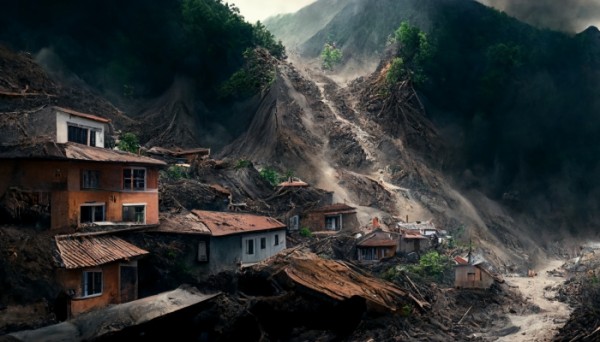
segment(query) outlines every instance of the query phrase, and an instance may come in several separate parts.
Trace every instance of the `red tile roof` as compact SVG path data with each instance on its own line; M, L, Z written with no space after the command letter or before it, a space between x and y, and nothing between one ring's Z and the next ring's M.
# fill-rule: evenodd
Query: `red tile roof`
M97 147L94 147L70 142L66 143L56 143L48 141L30 145L4 146L0 147L0 158L9 159L57 159L123 163L130 163L144 165L157 165L162 166L167 164L163 161L127 152Z
M193 210L193 212L203 224L207 226L213 236L222 236L229 235L252 232L265 231L279 229L285 229L286 225L277 220L270 217L249 214L239 213L219 212L209 211Z
M63 267L71 269L90 267L97 266L116 261L125 260L144 255L149 253L149 252L135 246L117 237L108 235L89 235L85 236L69 235L55 236L55 240Z
M356 213L356 208L347 205L342 203L335 203L337 204L327 205L312 210L309 212L315 212L334 213Z
M456 256L454 259L457 264L462 265L468 265L468 261L465 259L459 256Z
M63 108L64 107L53 106L53 108L59 111L72 115L104 123L109 123L110 121L111 120L101 117L90 114L78 112L71 109Z

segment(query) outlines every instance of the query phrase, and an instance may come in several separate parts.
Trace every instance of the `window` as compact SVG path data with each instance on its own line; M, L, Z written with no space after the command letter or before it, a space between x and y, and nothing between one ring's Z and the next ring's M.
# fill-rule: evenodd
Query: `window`
M298 230L299 228L299 216L297 215L290 217L288 226L289 230Z
M88 137L89 129L79 127L71 125L68 125L68 141L71 142L79 143L81 144L88 145Z
M103 281L102 276L102 272L98 270L99 271L83 271L82 288L82 297L86 297L98 295L102 294Z
M279 245L279 236L277 233L274 237L274 244L275 246Z
M254 241L253 239L244 240L246 241L246 254L251 255L255 254L254 253Z
M82 173L81 182L82 180L81 187L83 189L95 189L99 188L99 171L95 170L83 170Z
M123 189L128 190L145 190L146 170L142 168L124 168L123 171Z
M123 211L122 222L126 222L145 223L145 205L141 204L142 205L134 205L128 204L130 205L123 204Z
M80 206L80 223L85 223L100 222L105 220L104 209L104 204L88 204Z
M82 127L75 124L68 124L67 139L69 142L73 142L91 146L96 146L96 129L86 127Z
M339 223L339 219L337 216L333 216L331 217L326 217L325 221L326 225L326 229L331 230L338 230L341 228Z
M204 262L208 261L208 259L206 241L200 241L198 247L198 261Z
M266 238L264 237L263 236L260 240L260 248L262 249L266 249Z

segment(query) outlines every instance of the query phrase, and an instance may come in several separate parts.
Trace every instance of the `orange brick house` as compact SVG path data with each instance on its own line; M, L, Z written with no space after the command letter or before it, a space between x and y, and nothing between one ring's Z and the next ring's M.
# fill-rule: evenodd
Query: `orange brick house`
M59 319L66 319L91 310L111 304L123 303L137 299L138 291L137 259L149 253L119 238L109 235L62 235L55 237L60 267L57 271L57 279L66 294L59 306L58 313Z
M301 225L306 227L313 231L338 231L343 230L350 231L359 227L356 208L347 205L342 203L334 203L336 204L327 205L308 211L301 220Z
M25 123L39 123L44 127L31 130L42 135L31 138L29 142L22 142L25 137L17 138L9 132L4 139L0 138L0 202L5 203L18 198L18 203L8 207L38 206L40 212L47 212L51 222L44 222L44 226L48 226L52 229L77 228L91 224L102 225L155 225L159 223L158 212L158 171L166 164L158 160L130 153L103 148L106 119L56 107L51 107L53 111L35 114L47 116L34 120L30 118ZM45 131L53 127L55 131L55 137Z

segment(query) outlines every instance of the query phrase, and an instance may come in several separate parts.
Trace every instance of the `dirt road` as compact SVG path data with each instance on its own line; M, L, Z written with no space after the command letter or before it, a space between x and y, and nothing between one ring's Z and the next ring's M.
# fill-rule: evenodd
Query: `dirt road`
M563 282L565 278L548 275L547 271L560 268L564 262L560 260L552 260L542 267L537 267L538 276L532 278L528 277L507 277L506 280L509 285L517 287L526 299L540 308L539 313L522 316L516 315L510 315L509 318L514 326L521 327L518 331L513 334L505 336L496 341L516 342L528 341L551 341L558 329L564 325L570 314L570 309L568 305L564 303L550 299L554 298L554 291L545 290L548 286L553 287Z

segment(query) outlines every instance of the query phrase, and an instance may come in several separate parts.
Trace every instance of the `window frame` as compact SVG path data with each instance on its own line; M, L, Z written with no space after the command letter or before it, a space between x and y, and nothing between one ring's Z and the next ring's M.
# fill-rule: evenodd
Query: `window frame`
M147 168L143 167L131 167L123 167L121 175L122 187L121 187L123 191L147 191ZM134 188L136 178L134 173L136 171L144 171L143 179L144 188ZM129 170L130 172L130 177L126 179L125 172ZM126 187L126 183L129 183L129 188ZM125 180L128 179L128 181Z
M91 223L100 222L105 222L106 220L106 203L102 202L92 202L90 203L84 203L80 204L79 217L79 224ZM95 209L93 209L92 217L92 221L90 221L82 222L82 207L102 207L102 220L95 220Z
M103 273L102 269L90 269L82 271L81 290L81 294L78 298L89 298L101 296L103 295L104 280ZM95 276L99 274L99 292L88 293L88 279L87 274L92 273L92 291L96 290L95 287L95 280L96 282Z
M260 249L262 250L266 249L267 244L266 237L260 237Z
M254 240L253 238L250 238L245 240L245 246L244 253L247 255L255 255Z
M121 222L131 222L141 224L146 224L147 208L147 203L123 203L122 206L122 211ZM143 207L143 219L140 223L138 220L128 221L125 220L125 215L124 211L126 207ZM134 216L136 216L136 212L134 210Z
M98 170L94 170L84 169L86 170L81 170L81 181L80 188L83 190L89 190L100 189L100 171ZM94 185L86 185L86 173L87 175L88 183L90 183L89 180L93 178L88 175L93 173L95 173L95 178L96 184Z
M280 243L279 234L274 234L274 246L278 246Z

